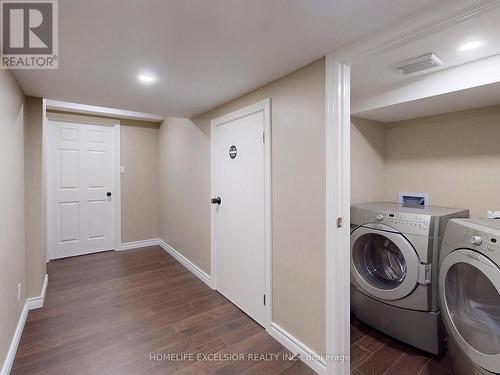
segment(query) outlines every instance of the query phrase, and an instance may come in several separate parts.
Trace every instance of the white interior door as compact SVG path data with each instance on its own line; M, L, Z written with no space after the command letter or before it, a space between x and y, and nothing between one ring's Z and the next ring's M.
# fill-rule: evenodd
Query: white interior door
M212 248L215 253L215 260L212 264L215 269L216 287L221 293L261 325L265 325L266 320L265 295L266 291L265 212L265 160L264 131L265 111L258 111L231 120L213 124L212 133L213 151L212 155L213 161L213 197L220 197L220 204L213 203L213 244Z
M64 121L50 120L48 124L47 151L48 241L48 258L54 259L114 249L115 245L115 183L113 167L115 163L116 146L115 126L95 125Z

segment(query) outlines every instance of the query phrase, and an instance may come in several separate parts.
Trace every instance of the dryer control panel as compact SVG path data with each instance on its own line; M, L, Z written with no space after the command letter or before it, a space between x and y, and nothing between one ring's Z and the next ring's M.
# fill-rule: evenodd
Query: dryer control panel
M417 235L428 236L429 232L431 216L427 215L421 215L384 211L376 211L378 212L368 213L365 217L364 223L372 223L375 228L377 223L379 223L391 227L400 232Z
M351 224L357 225L368 225L380 228L383 226L391 227L398 232L421 236L437 238L442 236L448 220L455 218L464 218L469 216L468 210L430 206L422 208L408 207L398 203L382 202L355 204L351 205Z

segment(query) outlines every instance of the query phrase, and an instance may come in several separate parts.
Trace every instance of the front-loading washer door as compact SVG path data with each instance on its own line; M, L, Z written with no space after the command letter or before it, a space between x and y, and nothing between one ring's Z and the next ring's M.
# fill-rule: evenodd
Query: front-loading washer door
M394 300L402 298L408 295L416 288L420 262L417 254L410 242L400 233L360 226L351 233L351 272L361 288L374 297L385 300Z
M461 348L475 364L491 372L500 373L500 269L487 257L473 250L467 249L458 249L447 255L440 268L439 286L442 310L445 324L447 329Z

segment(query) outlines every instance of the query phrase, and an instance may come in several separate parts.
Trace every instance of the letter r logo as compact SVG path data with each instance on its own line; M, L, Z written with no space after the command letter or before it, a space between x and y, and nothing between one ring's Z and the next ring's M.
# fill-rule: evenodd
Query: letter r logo
M32 2L2 1L2 54L41 55L49 55L53 53L53 4L50 2Z

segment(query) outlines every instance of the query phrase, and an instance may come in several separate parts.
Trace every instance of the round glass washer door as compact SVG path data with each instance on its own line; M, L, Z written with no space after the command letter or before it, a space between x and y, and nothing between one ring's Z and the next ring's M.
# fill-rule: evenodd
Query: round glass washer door
M419 265L419 259L413 247L402 234L368 227L359 227L351 233L351 272L359 286L368 293L380 299L393 300L403 298L412 292L417 284Z
M448 332L462 349L474 363L491 372L500 373L500 269L487 257L475 251L467 249L459 249L447 255L441 266L439 288L444 321Z

